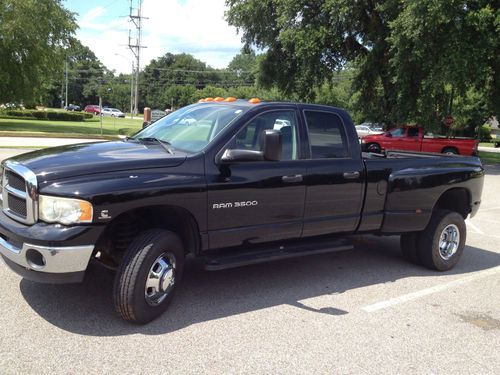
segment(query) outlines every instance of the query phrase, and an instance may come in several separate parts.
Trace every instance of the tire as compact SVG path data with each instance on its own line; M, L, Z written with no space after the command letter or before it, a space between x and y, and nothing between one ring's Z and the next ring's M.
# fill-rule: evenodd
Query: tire
M466 226L463 217L458 213L447 210L436 210L433 214L427 226L419 236L417 247L417 254L421 264L428 268L440 271L446 271L452 269L458 262L464 250L466 238ZM440 243L443 245L448 241L448 247L451 251L447 254L445 246L440 247ZM453 237L454 232L458 234L458 238Z
M402 253L404 258L412 263L417 264L421 264L417 254L417 243L419 235L419 232L413 232L409 233L405 233L401 235L400 240L400 245Z
M456 155L460 153L454 148L450 147L447 147L442 150L442 151L443 154Z
M160 229L152 229L140 233L129 246L123 258L115 277L113 293L114 307L123 319L138 324L145 324L160 316L167 308L171 301L182 277L184 265L184 252L181 239L173 232ZM156 287L147 287L147 282L156 283Z
M367 145L367 151L370 152L377 153L381 153L381 148L379 144L375 143L371 143Z

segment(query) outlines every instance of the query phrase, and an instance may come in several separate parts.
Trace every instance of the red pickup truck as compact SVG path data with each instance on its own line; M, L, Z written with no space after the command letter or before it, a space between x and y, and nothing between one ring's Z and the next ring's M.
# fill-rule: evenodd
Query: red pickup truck
M383 150L398 150L439 153L467 155L477 155L478 140L470 138L449 138L442 136L424 135L424 128L415 126L407 126L395 128L382 134L364 136L361 141L363 151L374 152L380 152Z

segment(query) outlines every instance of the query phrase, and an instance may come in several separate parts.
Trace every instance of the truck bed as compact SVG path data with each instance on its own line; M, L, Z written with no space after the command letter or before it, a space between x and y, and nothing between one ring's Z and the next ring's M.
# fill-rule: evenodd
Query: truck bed
M400 233L424 229L430 219L434 206L444 192L451 189L455 189L471 196L480 196L482 188L484 171L479 158L466 156L400 151L388 151L384 154L363 153L362 157L366 168L366 191L362 217L358 231L377 231L381 233ZM467 211L474 215L480 202L472 202L469 198Z

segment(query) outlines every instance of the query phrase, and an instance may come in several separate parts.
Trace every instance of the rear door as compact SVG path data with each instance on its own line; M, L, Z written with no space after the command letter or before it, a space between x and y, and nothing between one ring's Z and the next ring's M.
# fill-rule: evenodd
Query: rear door
M303 236L321 235L339 232L351 232L355 230L359 222L363 199L364 189L364 164L361 158L361 154L354 127L348 115L343 111L327 107L301 106L301 114L306 125L305 137L308 142L306 172L306 196L304 218Z

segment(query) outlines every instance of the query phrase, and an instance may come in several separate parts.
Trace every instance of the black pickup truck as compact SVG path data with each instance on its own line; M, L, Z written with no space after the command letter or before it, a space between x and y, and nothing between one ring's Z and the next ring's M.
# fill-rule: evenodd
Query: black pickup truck
M160 315L167 307L182 276L186 255L201 258L206 269L215 270L287 258L351 248L351 234L401 235L402 253L411 261L438 270L448 270L456 264L463 251L466 237L465 217L476 214L480 204L484 172L478 157L400 152L388 152L384 155L362 153L353 122L344 110L327 106L292 103L272 103L220 98L215 101L208 100L179 109L125 140L65 146L31 152L3 161L1 169L0 253L8 266L23 277L37 282L66 283L81 281L91 260L115 271L114 304L119 314L128 321L145 323Z

